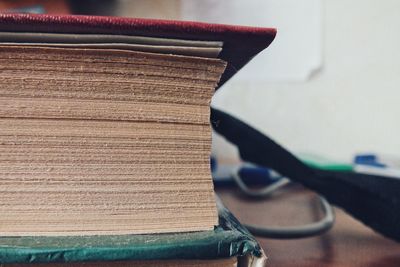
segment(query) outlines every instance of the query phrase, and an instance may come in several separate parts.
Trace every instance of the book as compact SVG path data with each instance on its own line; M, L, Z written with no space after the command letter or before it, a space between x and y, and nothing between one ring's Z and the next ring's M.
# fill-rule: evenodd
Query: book
M217 204L219 215L219 225L213 230L196 232L157 234L131 235L72 236L46 236L4 237L0 238L0 262L6 267L43 266L53 267L76 266L114 266L118 267L133 266L137 267L152 266L223 266L250 266L255 267L264 266L266 261L265 254L254 238L221 203L217 198Z
M0 19L0 175L0 236L19 237L18 242L25 242L27 235L37 242L54 238L88 237L137 236L145 234L153 238L170 233L181 235L199 232L215 233L215 227L220 224L213 189L209 163L211 140L209 105L213 92L231 77L255 55L271 43L275 35L275 29L170 21L101 17L1 14ZM227 266L236 265L235 260L226 262ZM6 242L13 239L1 238L0 243ZM150 260L138 257L133 260ZM83 260L108 260L99 258ZM228 255L235 258L239 255Z

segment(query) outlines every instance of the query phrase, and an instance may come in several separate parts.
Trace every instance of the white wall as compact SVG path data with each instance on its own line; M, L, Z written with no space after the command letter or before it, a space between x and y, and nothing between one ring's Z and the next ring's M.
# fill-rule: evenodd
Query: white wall
M214 106L236 115L261 130L293 152L309 152L337 159L348 159L356 152L370 151L400 156L400 0L354 0L350 1L342 0L328 1L324 2L323 27L323 68L306 82L281 82L260 84L233 80L216 94L213 101ZM224 154L224 144L218 140L215 145L219 155Z
M337 159L350 159L355 152L370 151L400 156L400 0L394 0L225 0L121 0L118 10L121 15L178 19L183 18L216 22L278 27L278 35L276 41L265 52L262 56L257 58L215 95L213 102L214 106L236 115L261 130L293 152L309 152ZM214 150L219 156L228 157L235 155L234 150L229 148L219 139L215 139ZM252 76L255 69L258 74L265 74L265 80Z

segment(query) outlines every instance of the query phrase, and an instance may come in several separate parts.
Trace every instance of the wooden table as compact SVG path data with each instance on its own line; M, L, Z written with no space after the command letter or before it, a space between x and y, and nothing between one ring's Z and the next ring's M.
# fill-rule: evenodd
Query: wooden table
M336 215L336 222L334 228L326 234L317 237L293 240L277 240L260 238L259 241L269 258L269 266L273 267L277 266L316 267L346 266L357 267L383 267L387 266L400 267L400 244L382 237L374 232L339 209L335 209ZM286 190L279 192L272 198L264 200L245 199L236 188L217 188L216 190L223 202L241 222L255 224L275 226L286 226L306 223L316 220L322 216L319 203L315 195L298 186L292 186Z

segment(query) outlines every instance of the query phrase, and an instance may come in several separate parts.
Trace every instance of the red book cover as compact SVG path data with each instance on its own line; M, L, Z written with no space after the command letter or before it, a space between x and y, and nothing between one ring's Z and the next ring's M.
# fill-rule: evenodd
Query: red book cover
M276 34L276 29L272 28L251 27L184 21L178 21L132 18L89 16L63 15L45 15L23 14L0 14L0 31L15 32L70 33L101 34L115 34L169 38L211 41L223 41L223 49L219 57L228 62L227 69L222 77L219 85L221 85L236 73L240 69L252 58L257 54L270 45L274 39Z

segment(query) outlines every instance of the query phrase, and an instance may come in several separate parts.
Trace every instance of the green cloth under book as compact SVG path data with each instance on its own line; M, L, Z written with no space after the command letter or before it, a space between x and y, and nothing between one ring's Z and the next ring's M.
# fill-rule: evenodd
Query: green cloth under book
M142 260L195 259L214 259L245 256L250 255L257 257L262 257L262 250L255 239L222 204L218 203L219 219L219 225L212 231L172 234L138 235L105 236L57 237L0 237L0 263L43 263L66 262L101 261Z

